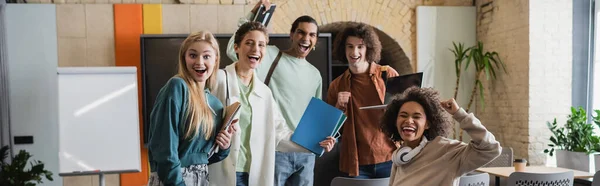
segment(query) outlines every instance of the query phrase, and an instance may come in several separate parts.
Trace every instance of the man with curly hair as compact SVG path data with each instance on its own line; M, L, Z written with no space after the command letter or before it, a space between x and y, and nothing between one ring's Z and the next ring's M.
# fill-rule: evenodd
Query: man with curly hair
M349 69L332 81L329 87L327 99L328 103L344 111L348 117L342 129L339 169L346 177L363 178L389 178L392 163L391 158L392 153L396 146L379 128L379 121L384 112L380 109L361 110L360 107L383 104L386 89L382 75L382 66L378 65L382 46L373 28L363 23L354 23L339 33L334 42L334 54L336 58L349 64Z
M501 154L501 147L495 139L494 135L488 131L474 115L466 113L464 109L460 108L454 99L441 102L439 98L439 93L431 88L423 88L411 87L401 95L395 97L387 107L381 123L381 128L386 135L394 141L402 143L402 147L394 151L392 159L393 163L389 186L410 185L458 185L461 176L478 168L488 163ZM456 140L446 138L452 126L448 113L460 123L460 127L468 133L472 140L469 144Z

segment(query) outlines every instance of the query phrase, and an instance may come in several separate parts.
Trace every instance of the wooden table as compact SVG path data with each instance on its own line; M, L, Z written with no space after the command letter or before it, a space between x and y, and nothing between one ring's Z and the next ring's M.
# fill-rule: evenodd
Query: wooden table
M555 173L573 171L574 173L574 178L584 179L587 178L591 178L594 176L592 173L576 170L564 168L557 167L535 166L527 166L523 172L538 173ZM507 178L515 171L515 167L482 167L475 170L477 171L487 173L496 177L495 181L497 186L499 186L501 177Z

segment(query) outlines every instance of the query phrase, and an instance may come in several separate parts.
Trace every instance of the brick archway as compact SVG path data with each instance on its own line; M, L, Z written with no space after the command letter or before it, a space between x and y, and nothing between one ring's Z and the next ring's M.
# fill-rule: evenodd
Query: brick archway
M379 35L384 47L397 45L402 51L409 65L391 64L398 69L411 67L414 71L407 72L403 70L400 72L411 73L416 71L416 19L415 8L420 5L431 4L436 4L432 2L427 3L421 0L401 1L395 1L375 0L371 1L361 0L327 0L329 1L315 0L298 1L290 0L270 0L277 5L276 11L279 16L273 16L271 21L272 33L289 33L290 25L297 17L304 15L309 15L316 19L318 23L324 27L341 22L358 22L367 23L377 28ZM250 0L249 7L258 0ZM385 53L381 55L395 56L395 54L389 54ZM386 52L392 52L386 48Z
M409 59L400 45L386 33L374 27L374 31L375 30L382 44L381 59L380 64L385 65L390 65L395 69L401 74L408 74L413 72L413 68ZM332 35L335 39L336 34L351 25L356 24L356 22L336 22L323 25L320 26L320 31L324 33L332 33Z

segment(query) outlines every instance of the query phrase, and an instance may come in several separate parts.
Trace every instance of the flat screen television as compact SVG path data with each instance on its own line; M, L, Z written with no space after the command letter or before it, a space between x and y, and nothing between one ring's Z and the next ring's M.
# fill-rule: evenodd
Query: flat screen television
M181 44L188 34L145 34L141 36L141 53L142 93L143 101L142 106L144 134L144 145L148 142L147 136L149 125L149 119L157 93L168 80L177 73L178 52ZM330 33L320 33L318 38L316 50L311 52L307 57L307 61L314 65L321 73L323 85L323 98L325 98L329 83L333 80L331 71L332 57L331 59L332 38ZM221 59L219 68L223 68L228 65L234 63L226 56L226 47L232 34L214 34L217 40L220 48ZM289 48L291 41L288 34L269 34L269 45L275 45L284 50Z

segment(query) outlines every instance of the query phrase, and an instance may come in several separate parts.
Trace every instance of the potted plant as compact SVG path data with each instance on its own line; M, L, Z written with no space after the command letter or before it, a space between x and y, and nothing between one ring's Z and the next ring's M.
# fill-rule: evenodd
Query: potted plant
M41 161L37 160L30 162L30 166L29 170L24 170L32 155L24 150L20 150L18 154L13 157L10 163L7 162L7 158L10 150L8 146L5 146L0 149L1 160L0 158L0 185L28 186L35 186L37 182L37 184L42 183L42 176L48 180L53 181L51 172L44 169L44 165Z
M476 96L477 90L479 90L479 100L483 109L485 105L484 90L482 82L482 78L485 74L485 80L492 81L496 79L496 71L504 71L506 74L506 68L498 53L494 51L485 51L483 43L479 40L478 44L467 49L463 49L461 45L454 44L454 50L450 49L455 55L455 68L457 75L457 82L454 96L456 100L458 92L458 84L461 74L462 62L466 59L465 71L467 71L471 63L471 61L475 69L474 86L471 92L469 101L465 111L468 113ZM463 142L463 130L460 128L459 140Z
M454 41L453 43L453 49L448 49L454 54L455 58L454 63L455 63L456 83L453 97L456 101L457 100L458 92L459 91L460 79L463 66L463 61L466 61L468 57L468 54L471 48L469 47L465 48L463 43L458 43L458 46ZM457 139L457 136L456 127L453 127L453 135L454 139ZM456 124L456 122L453 123Z
M600 110L594 110L595 114L595 116L592 116L592 120L596 125L598 128L599 130L600 128ZM600 154L598 153L596 153L595 156L595 171L600 171ZM596 143L595 146L595 150L596 152L600 152L600 143ZM600 136L597 136L597 138L600 138Z
M594 134L594 126L590 123L587 122L587 115L585 110L581 107L577 108L571 107L571 113L568 117L565 125L561 126L557 125L556 117L552 123L546 122L553 135L550 139L549 149L545 149L544 152L552 156L556 153L557 166L567 168L589 172L595 172L596 169L593 163L595 153L600 149L600 137L595 135ZM599 123L599 116L600 110L596 110L596 115L593 119L595 123Z

